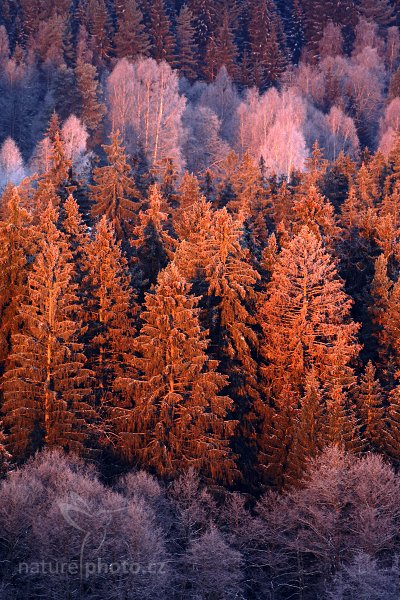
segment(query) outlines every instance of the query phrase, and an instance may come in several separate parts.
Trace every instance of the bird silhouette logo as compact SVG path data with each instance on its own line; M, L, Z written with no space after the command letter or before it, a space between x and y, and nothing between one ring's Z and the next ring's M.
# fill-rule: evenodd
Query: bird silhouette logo
M88 572L84 568L84 564L85 550L87 549L89 542L93 542L92 549L93 555L98 555L102 548L106 539L108 531L116 515L127 510L126 505L113 509L106 509L102 507L97 508L89 505L87 501L74 492L71 492L67 502L59 501L58 504L60 511L65 521L82 534L82 538L80 552L80 568L81 580L84 572Z

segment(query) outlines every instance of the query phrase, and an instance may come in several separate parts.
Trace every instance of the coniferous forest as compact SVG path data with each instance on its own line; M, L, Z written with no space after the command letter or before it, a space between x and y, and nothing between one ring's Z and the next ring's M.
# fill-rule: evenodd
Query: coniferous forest
M399 600L400 587L400 0L145 0L0 0L0 600Z

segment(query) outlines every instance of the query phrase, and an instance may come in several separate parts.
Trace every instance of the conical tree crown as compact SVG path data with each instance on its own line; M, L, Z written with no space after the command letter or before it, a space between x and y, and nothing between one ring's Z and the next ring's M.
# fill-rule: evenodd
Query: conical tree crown
M88 422L94 415L86 401L90 391L89 371L84 367L86 360L79 340L82 324L76 316L79 311L77 304L76 287L73 283L73 272L72 257L63 236L56 226L58 214L51 205L43 215L43 220L39 228L38 253L28 279L27 290L19 305L19 316L24 325L22 332L15 333L12 338L12 348L3 381L5 422L10 429L9 443L14 455L21 459L43 446L57 446L81 451L88 435Z
M321 241L306 226L298 233L282 251L275 265L271 280L267 287L266 299L260 309L261 323L264 333L263 354L267 362L265 374L273 389L279 391L285 383L290 383L296 387L303 384L305 373L313 367L319 380L324 382L335 380L346 382L351 375L349 362L358 352L355 336L359 327L350 320L351 300L345 293L334 262L323 246Z
M125 151L121 143L118 131L112 135L111 144L104 147L107 157L108 164L103 167L96 168L93 175L94 183L90 188L91 199L93 203L92 217L106 216L108 220L113 226L119 239L127 239L131 232L135 216L136 203L141 197L135 185Z
M0 313L1 317L0 334L0 358L1 364L6 359L9 349L11 334L17 331L19 322L18 313L18 307L21 296L25 292L28 270L28 257L34 253L35 241L34 231L30 227L32 219L31 215L21 206L21 201L17 188L13 188L7 205L3 210L3 219L0 223Z
M143 325L134 346L136 356L133 360L133 367L136 371L135 378L124 382L125 388L129 389L133 404L131 426L135 434L132 438L138 458L155 468L160 475L171 476L188 467L194 467L207 476L216 479L231 479L234 465L229 448L229 438L232 432L232 423L226 422L226 413L232 402L229 398L218 394L226 384L226 378L216 372L217 363L208 359L206 352L208 346L207 333L200 328L199 319L198 299L190 295L190 286L181 276L176 266L172 262L159 276L157 285L153 292L146 294L145 309L141 316Z

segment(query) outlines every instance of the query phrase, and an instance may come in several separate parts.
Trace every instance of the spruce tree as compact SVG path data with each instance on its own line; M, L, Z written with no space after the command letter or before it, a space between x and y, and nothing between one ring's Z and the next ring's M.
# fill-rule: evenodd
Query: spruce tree
M168 221L168 214L166 211L166 204L161 194L160 188L158 184L154 184L149 190L147 199L143 202L138 216L139 222L134 228L132 234L131 244L134 250L134 256L136 261L135 272L135 286L142 293L147 290L156 282L159 272L167 265L168 257L174 246L174 242L167 230L166 225Z
M216 38L214 34L212 34L209 39L206 48L203 64L202 71L205 78L207 82L213 82L216 78L218 74L219 70L219 63L217 55L217 43Z
M324 420L324 433L323 437L324 445L329 446L336 446L352 452L360 452L364 449L364 445L360 435L360 428L355 409L351 398L348 393L344 390L342 385L335 383L333 385L327 384L325 394L326 412Z
M0 367L3 371L5 361L9 352L11 335L17 331L19 323L18 312L18 306L25 289L27 278L29 257L34 254L35 238L31 227L32 217L21 205L21 200L17 188L13 188L7 205L3 210L3 217L0 223L0 347Z
M115 49L116 57L121 58L135 59L141 56L148 56L150 51L150 42L143 19L143 15L137 0L122 0L117 13L117 31L114 38Z
M195 40L197 44L201 60L203 60L205 56L206 50L209 40L213 38L213 34L215 30L217 19L217 12L218 12L215 0L188 0L188 6L194 17L194 21L196 36Z
M179 188L179 196L178 207L173 214L173 222L174 230L180 239L186 238L186 228L187 220L186 216L195 203L199 202L201 197L200 184L196 176L192 175L187 172L185 172L182 178ZM188 222L190 232L190 230L193 224Z
M238 215L242 215L245 218L249 218L256 206L257 199L263 195L263 186L262 175L259 166L254 160L250 153L246 152L236 167L230 178L235 198L229 202L227 206L228 210Z
M61 136L61 131L57 130L54 134L51 146L51 168L45 175L45 181L52 184L57 193L65 194L64 189L69 180L70 170L72 165L70 160L66 157L65 146Z
M210 253L210 247L213 237L214 218L211 204L202 196L182 214L179 223L176 228L177 233L181 242L177 248L174 257L174 261L178 266L180 271L188 281L192 282L197 293L200 283L201 293L205 292L204 282L206 265L208 264Z
M242 403L257 396L256 365L251 353L257 346L257 337L253 329L252 307L255 301L254 288L260 277L252 265L249 254L241 245L242 230L240 224L231 217L225 208L215 213L212 226L212 237L208 242L205 270L205 279L208 285L210 316L210 335L221 367L230 377L230 395L241 398Z
M171 23L169 18L164 0L155 0L150 3L150 29L149 29L152 45L152 56L158 61L165 60L171 64L174 64L175 58L175 41L171 31Z
M93 203L92 210L92 216L96 218L105 215L114 228L118 239L128 239L132 231L137 203L140 197L133 178L131 168L127 161L127 157L118 132L112 134L110 144L103 147L107 156L107 162L105 166L94 169L93 176L94 184L90 186L90 196Z
M195 29L193 23L193 14L185 3L181 9L177 19L177 31L176 35L177 41L177 65L180 69L180 73L188 79L194 81L197 77L198 70L197 55L197 45L195 41Z
M361 15L368 20L382 26L386 26L392 24L394 20L393 7L389 0L360 0L358 9Z
M250 4L250 21L248 26L251 70L251 84L264 89L270 85L277 82L285 67L285 60L282 47L280 43L278 30L284 31L279 23L279 19L274 2L271 0L252 0Z
M142 324L139 337L134 342L135 355L132 366L136 373L134 378L121 381L133 403L129 423L134 453L140 463L153 468L159 475L170 477L177 475L184 469L193 467L212 481L231 481L235 470L235 464L229 446L233 423L226 420L226 413L233 403L228 397L219 395L221 389L226 386L227 378L216 372L217 362L209 359L206 353L208 345L207 333L200 328L199 319L198 299L190 295L190 287L172 262L160 275L155 289L146 295L145 308L141 316Z
M393 359L396 370L400 369L400 280L398 280L394 283L390 293L387 308L387 312L384 318L384 329L386 332L390 350L389 356L384 357L386 365L389 366L391 361L389 359L391 354L393 355Z
M299 421L299 396L287 385L282 389L281 394L275 396L273 401L257 403L258 427L256 439L257 447L257 455L256 468L263 482L280 489L284 486L285 482L295 476L295 467L293 459L297 443L297 429Z
M93 412L87 401L90 393L90 373L85 366L86 360L79 342L82 324L76 315L79 311L77 305L76 287L73 283L73 273L72 256L62 235L55 224L59 216L51 205L43 215L39 228L38 253L28 279L27 289L19 304L19 317L24 327L12 336L12 346L3 381L5 424L10 431L9 442L14 457L19 460L24 459L43 446L57 446L79 452L83 451L89 432L90 422L93 417Z
M390 260L393 255L398 263L399 255L400 223L400 189L397 185L392 193L385 196L377 208L378 214L375 221L375 240L377 244L382 250L386 258Z
M93 394L102 420L103 437L117 433L119 428L118 420L122 411L122 400L113 388L116 378L126 376L127 360L133 335L133 325L132 318L134 311L131 293L127 260L122 253L120 243L116 241L112 228L104 216L97 225L92 239L86 248L87 274L84 280L84 287L89 290L89 294L86 319L87 329L85 336L88 360L88 365L94 374Z
M88 230L79 211L79 206L71 193L62 207L61 218L61 229L65 235L65 238L74 260L74 265L77 270L82 272L85 260L85 253L88 242L89 241Z
M238 50L236 45L234 33L231 26L228 12L225 11L222 19L222 23L215 35L215 66L218 72L223 67L225 67L230 77L235 79L238 71L237 66L237 60Z
M260 320L263 331L262 353L266 362L264 373L268 385L274 393L278 393L287 385L301 391L307 373L312 367L320 383L329 384L338 383L346 387L353 380L353 373L349 363L356 356L358 349L355 337L359 327L350 320L351 299L343 291L343 283L338 275L335 263L315 234L304 226L281 252L277 259L271 279L267 286L265 299L260 305Z
M78 60L75 70L76 85L80 103L80 107L79 116L90 132L95 132L98 128L106 112L105 105L101 102L100 89L96 67L82 60Z
M293 439L293 444L288 447L287 464L284 474L284 480L286 484L293 485L297 484L301 478L308 460L316 457L322 451L324 444L324 398L323 391L312 369L306 376L305 386L299 402L298 410L296 407L295 412ZM270 458L274 458L273 454Z
M356 17L355 4L354 0L304 0L304 3L299 2L296 4L301 4L303 14L301 18L308 54L312 61L317 61L319 54L319 42L322 38L325 27L330 22L336 23L341 26L352 27L356 21ZM296 7L297 15L299 9Z
M385 420L385 428L383 433L384 439L384 447L387 454L395 461L397 466L400 462L400 385L396 385L391 391L388 397L388 405L386 409Z
M56 205L60 200L55 198L56 195L66 197L66 187L69 181L70 175L70 170L72 165L71 161L67 158L65 150L65 144L62 138L59 122L58 115L53 113L48 126L46 134L42 142L38 144L38 159L40 162L41 171L37 188L36 196L43 196L40 199L41 208L45 210L49 199L52 197Z
M251 463L251 458L248 453L251 438L254 434L254 404L260 398L257 380L257 364L255 357L258 350L258 341L254 326L255 287L261 277L251 263L250 255L241 245L242 230L240 224L233 219L225 208L215 213L212 228L212 236L206 249L205 281L208 286L208 298L207 305L209 318L208 323L212 345L212 356L219 361L219 371L229 377L229 384L225 392L234 400L233 415L239 422L235 447L242 455L242 460ZM250 468L251 464L247 464L246 470Z
M374 451L380 451L383 447L384 411L384 393L379 381L376 377L376 370L371 361L369 361L361 378L356 391L356 404L361 420L362 433L370 449Z
M111 52L110 17L105 0L88 0L88 9L87 13L88 17L88 25L91 43L91 48L93 52L96 65L102 67L109 59Z
M374 276L371 285L370 292L372 300L369 310L371 317L376 329L374 334L378 342L378 351L382 365L386 362L389 355L390 341L387 324L389 304L389 300L393 284L388 275L388 264L387 259L384 254L380 254L375 261L375 265Z
M315 186L311 185L307 191L296 198L295 199L292 206L294 226L294 232L300 231L303 226L307 226L309 230L313 232L316 237L323 240L329 248L333 248L340 237L340 229L337 224L337 220L334 211L333 205L323 196L319 192Z

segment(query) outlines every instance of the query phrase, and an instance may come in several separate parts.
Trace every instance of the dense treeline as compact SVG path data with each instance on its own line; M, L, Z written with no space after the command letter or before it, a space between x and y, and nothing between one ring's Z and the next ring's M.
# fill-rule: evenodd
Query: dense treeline
M45 132L51 114L55 109L63 122L73 113L81 120L90 134L90 148L97 147L116 120L129 150L141 151L152 164L164 148L153 148L154 134L136 131L145 124L147 116L152 127L157 123L157 98L164 89L171 123L163 113L160 124L163 141L168 140L168 157L174 160L178 169L186 166L191 170L204 170L227 153L229 147L240 153L249 150L258 158L262 155L271 171L287 174L292 167L302 168L305 156L316 138L334 161L343 145L352 155L365 145L374 150L382 141L382 149L386 152L397 127L399 110L398 101L390 105L399 92L399 39L397 0L340 0L244 1L207 0L183 2L124 0L56 0L3 0L0 11L0 141L10 137L17 143L25 160L31 160L36 145ZM118 60L138 61L139 57L164 61L181 76L179 85L165 68L158 72L151 60L129 73L120 68L108 79ZM144 106L149 88L152 101L149 112L132 114L130 94ZM285 162L279 150L289 137L291 154ZM132 84L123 85L128 76L141 83L142 91ZM107 103L111 108L110 120L104 120ZM281 95L271 92L271 86L279 87ZM243 92L240 97L231 81Z
M388 600L399 598L399 485L396 473L400 459L400 42L398 0L272 2L205 0L183 2L120 0L2 0L0 8L0 474L6 476L0 488L0 594L5 598L188 598L206 600L269 598ZM137 565L162 564L162 572L140 571L122 577L102 572L83 582L81 573L29 573L21 577L18 565L43 560L83 561L84 550L97 558L100 548L108 562L128 560ZM95 465L110 486L104 487L89 465Z
M333 443L357 452L379 451L397 464L400 454L398 282L399 244L400 103L398 95L400 39L393 8L386 0L337 6L329 2L319 14L314 2L290 7L237 3L237 10L208 3L173 8L160 3L88 3L3 3L0 36L1 136L5 138L0 150L1 222L0 348L4 465L23 462L41 448L58 446L91 458L113 470L126 465L140 465L168 479L193 466L207 481L239 486L257 494L263 485L281 488L300 479L305 460ZM264 76L279 48L279 77ZM239 79L245 62L254 79Z
M48 163L43 173L23 180L20 186L6 185L1 201L1 349L4 444L13 461L21 462L43 447L61 446L108 465L140 465L168 479L193 466L209 482L239 485L254 493L264 484L279 487L299 480L305 461L333 443L355 452L380 451L396 463L400 457L398 310L400 142L396 141L387 159L379 151L373 156L364 151L361 163L342 153L330 164L316 144L303 172L293 171L288 181L271 176L247 153L241 158L232 152L217 167L199 178L186 172L180 178L170 159L164 159L159 171L144 171L130 161L117 131L103 148L105 160L82 180L68 155L65 134L53 114L44 142Z
M39 454L20 470L12 472L0 487L0 587L1 600L24 600L28 598L95 600L110 598L117 600L228 600L283 599L338 600L397 600L400 592L399 560L400 478L375 454L360 459L331 448L309 465L302 486L281 496L266 494L255 504L240 494L216 494L201 485L193 470L184 473L171 485L165 486L143 471L134 471L116 481L112 487L105 487L98 479L94 470L84 466L78 459L55 451Z

